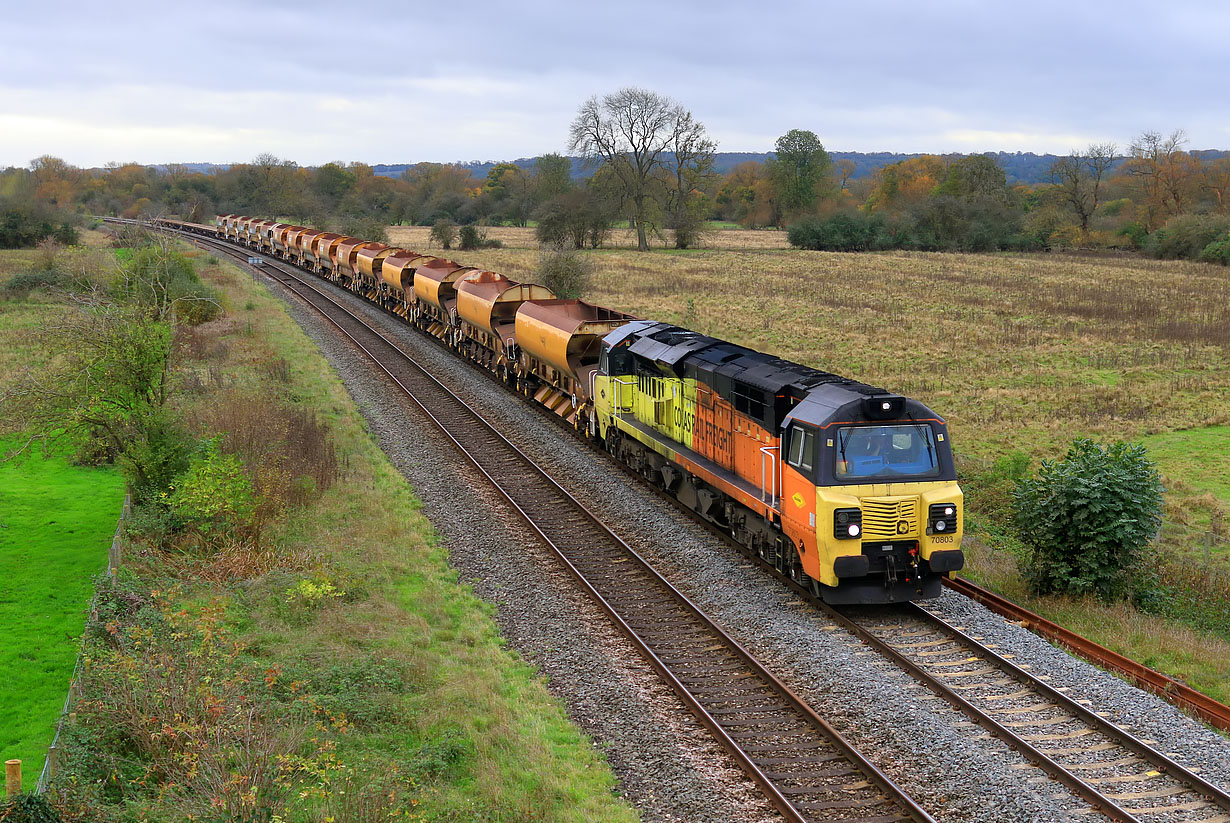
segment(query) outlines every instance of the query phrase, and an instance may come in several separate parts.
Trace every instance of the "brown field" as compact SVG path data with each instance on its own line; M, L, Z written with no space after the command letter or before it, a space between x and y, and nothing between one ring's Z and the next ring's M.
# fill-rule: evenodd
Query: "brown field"
M703 250L641 254L622 248L589 252L597 273L585 299L642 316L676 322L713 335L920 398L949 420L958 447L965 456L991 458L1020 449L1038 458L1056 455L1076 435L1131 438L1230 423L1230 356L1230 271L1220 266L1131 258L1096 258L1050 255L969 255L910 252L849 254L780 250ZM468 264L492 268L519 280L533 280L539 256L536 248L510 247L448 254ZM392 227L393 242L443 254L426 243L426 228ZM762 235L760 231L722 231L714 235ZM530 229L490 229L492 237Z
M701 246L706 249L727 250L752 250L789 249L785 231L770 229L749 230L745 229L721 229L707 232L702 237ZM510 227L499 226L485 228L489 239L500 241L506 248L537 249L538 245L532 228ZM387 229L393 244L417 250L427 247L430 228L417 226L394 226ZM626 229L613 229L605 245L613 249L623 248L636 249L636 236L634 232ZM666 249L669 245L666 239L650 237L651 246L656 249Z

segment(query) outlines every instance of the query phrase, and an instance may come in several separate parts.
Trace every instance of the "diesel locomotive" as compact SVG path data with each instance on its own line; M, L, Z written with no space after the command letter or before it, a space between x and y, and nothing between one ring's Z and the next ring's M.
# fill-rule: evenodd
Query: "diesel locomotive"
M212 236L281 258L358 293L474 361L599 443L613 456L829 604L880 603L937 597L942 574L962 568L962 500L946 424L919 401L666 323L639 318L574 299L560 299L547 288L430 255L276 221L220 214L214 227L164 220L173 228Z

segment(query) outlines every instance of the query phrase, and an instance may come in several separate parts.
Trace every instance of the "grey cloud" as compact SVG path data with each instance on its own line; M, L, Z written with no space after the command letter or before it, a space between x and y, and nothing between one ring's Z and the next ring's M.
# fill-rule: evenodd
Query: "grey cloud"
M910 2L654 3L637 0L588 6L533 0L455 4L361 0L345 6L312 0L288 6L226 0L205 5L134 3L109 5L56 1L9 10L7 49L0 56L0 114L27 131L0 142L0 163L25 163L34 145L56 145L73 163L94 164L111 158L69 135L44 133L31 118L51 115L89 135L109 128L109 152L130 126L132 156L144 160L243 160L265 149L308 163L335 158L393 161L507 158L562 148L569 120L584 98L626 85L643 85L676 97L707 123L725 150L767 150L774 136L794 127L812 128L835 148L854 150L975 150L953 142L956 134L988 135L988 142L1024 140L1025 144L984 147L1063 152L1072 138L1127 140L1144 129L1187 128L1195 147L1227 147L1227 129L1212 101L1220 101L1230 62L1222 42L1230 14L1212 0L1156 5L1138 2ZM455 129L419 129L423 121L456 123Z

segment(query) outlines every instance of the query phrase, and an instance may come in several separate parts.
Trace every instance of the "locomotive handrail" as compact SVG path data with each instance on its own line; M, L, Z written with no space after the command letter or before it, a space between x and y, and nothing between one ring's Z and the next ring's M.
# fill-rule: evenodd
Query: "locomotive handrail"
M622 394L622 388L616 390L615 395L615 412L618 416L622 417L625 413L623 409ZM620 387L627 385L636 385L636 380L632 378L624 379L616 375L611 377L613 383Z
M780 446L765 446L758 449L762 455L762 487L761 502L767 502L773 510L779 508L777 459L772 457L769 453L775 450L780 451ZM772 470L772 490L768 501L764 500L765 493L770 491L765 483L766 477L765 465L767 460L772 460L769 464Z

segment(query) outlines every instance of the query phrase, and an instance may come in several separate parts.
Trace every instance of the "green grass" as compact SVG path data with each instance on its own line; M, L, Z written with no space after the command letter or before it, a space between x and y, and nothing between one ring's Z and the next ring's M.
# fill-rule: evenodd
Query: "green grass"
M6 679L0 694L0 757L22 759L27 780L32 783L40 770L70 682L91 591L91 578L105 567L108 550L123 500L123 480L116 470L73 467L64 456L36 456L0 464L0 625L4 626L4 642L0 646L0 668Z
M1223 425L1204 428L1167 432L1141 438L1148 449L1150 457L1165 467L1168 473L1180 478L1189 486L1199 492L1213 495L1230 506L1230 426Z
M188 415L203 416L239 391L312 410L326 425L344 471L319 499L272 524L259 551L243 544L211 553L165 553L133 546L123 577L140 590L176 591L173 609L195 614L216 603L221 606L228 636L243 645L237 671L273 674L297 696L327 708L333 717L310 734L334 749L308 745L292 754L315 757L317 750L334 752L343 769L329 771L334 781L353 771L362 787L396 787L400 798L415 800L410 820L634 821L637 813L616 794L615 780L599 751L572 723L537 673L505 645L494 620L494 609L459 580L410 486L385 457L335 372L276 298L232 265L206 264L201 276L221 292L231 316L193 331L207 360L183 366L206 374L205 384L176 400ZM97 798L98 820L182 821L189 807L173 795L152 787L119 806ZM330 812L347 802L332 782L319 793L297 793L287 799L286 819L378 819L352 811ZM141 678L119 678L103 664L86 683L92 694L117 694L93 703L117 711L143 702ZM289 595L308 579L333 581L346 594L302 610L288 605ZM101 747L67 752L65 772L89 775L99 762L127 762L131 755ZM77 727L88 738L108 717L82 709ZM253 761L272 765L285 751L253 748ZM244 701L268 713L257 677ZM203 763L227 762L227 752L202 748ZM278 721L295 729L304 722L297 707ZM288 364L282 383L266 366L280 359ZM345 714L345 731L334 720Z

